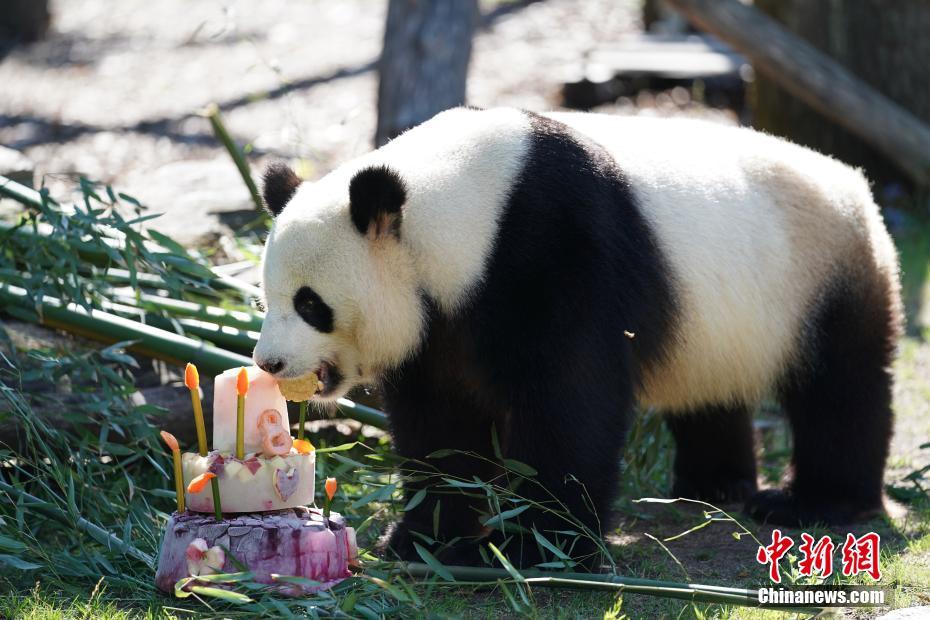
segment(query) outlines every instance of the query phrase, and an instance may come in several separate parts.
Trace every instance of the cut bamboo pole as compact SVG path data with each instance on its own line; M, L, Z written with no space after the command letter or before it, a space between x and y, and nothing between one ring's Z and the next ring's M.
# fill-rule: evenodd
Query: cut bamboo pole
M74 303L64 305L57 299L46 297L42 299L42 315L37 315L24 289L10 285L0 284L0 304L8 314L24 321L38 323L80 335L91 339L110 343L124 341L133 341L130 350L180 366L192 362L209 374L217 375L232 367L252 365L251 358L163 330L152 327L99 310L87 310ZM388 429L387 416L382 411L342 398L336 403L341 416L381 429Z
M75 303L63 304L57 299L45 297L41 300L41 315L37 315L27 296L25 289L8 285L0 285L0 301L6 305L5 311L19 319L38 323L71 332L94 340L108 342L133 341L130 350L180 366L192 361L209 374L219 374L229 368L251 364L250 358L224 350L214 346L146 325L99 310L88 310Z
M229 154L237 168L241 177L249 192L255 206L259 212L264 212L263 201L252 177L249 165L242 150L235 143L225 127L219 108L216 104L212 103L204 110L204 114L208 119L214 132L215 137L219 140Z
M152 308L166 311L173 316L183 316L225 326L232 327L248 331L260 332L263 321L263 315L257 314L255 315L240 311L226 310L212 306L145 293L139 295L138 302L134 297L127 295L114 295L114 301L144 308Z
M154 327L164 331L197 338L232 352L244 355L250 355L257 341L257 336L244 331L194 319L172 319L150 313L142 309L132 306L102 302L101 309L123 318L127 318L136 322Z
M757 590L749 589L645 579L598 573L567 573L546 571L535 569L520 569L519 573L523 578L523 583L533 586L593 590L608 590L698 602L723 604L765 608L776 608L786 612L807 613L819 613L819 608L789 608L759 603ZM445 569L459 582L493 584L499 581L513 581L515 577L505 570L489 567L453 566L444 565ZM420 563L402 564L391 572L400 575L408 575L414 578L427 578L437 574L428 565ZM377 571L367 571L371 574Z

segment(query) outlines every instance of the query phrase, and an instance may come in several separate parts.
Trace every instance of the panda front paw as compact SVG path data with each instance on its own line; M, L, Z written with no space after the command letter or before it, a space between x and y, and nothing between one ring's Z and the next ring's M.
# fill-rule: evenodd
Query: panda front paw
M745 511L752 519L770 525L779 525L795 527L817 525L841 525L866 521L884 514L882 502L862 502L821 498L807 498L799 497L790 490L771 489L758 492L746 502Z

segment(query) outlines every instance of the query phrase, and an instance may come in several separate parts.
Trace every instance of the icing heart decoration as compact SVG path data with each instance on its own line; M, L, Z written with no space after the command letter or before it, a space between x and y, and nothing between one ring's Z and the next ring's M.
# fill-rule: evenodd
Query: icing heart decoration
M291 468L286 472L281 469L275 469L273 476L273 483L275 491L282 501L286 501L297 489L299 480L299 473L295 468Z
M269 457L286 455L290 452L293 442L293 440L288 429L284 428L281 415L276 409L267 409L260 414L258 425L262 438L262 448L264 456Z
M225 561L225 553L222 548L218 546L208 547L206 541L202 538L195 538L188 546L185 553L187 562L188 572L190 576L195 576L208 575L221 572Z

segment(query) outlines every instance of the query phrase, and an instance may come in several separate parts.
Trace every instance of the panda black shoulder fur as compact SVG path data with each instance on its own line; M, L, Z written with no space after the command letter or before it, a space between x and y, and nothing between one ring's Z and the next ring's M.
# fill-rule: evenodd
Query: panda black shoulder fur
M774 523L842 523L869 517L882 509L882 478L891 430L891 379L889 369L902 321L895 250L862 174L834 160L765 134L695 121L463 108L447 111L311 185L279 165L266 174L265 199L275 219L263 259L267 314L254 356L257 364L283 378L317 371L325 385L321 400L334 400L359 383L380 383L396 448L405 457L420 459L442 447L491 455L493 425L505 456L527 463L539 471L538 480L595 533L604 524L617 489L621 452L636 402L664 410L677 444L674 495L720 501L746 500L750 515ZM783 490L757 491L750 409L766 395L776 395L790 418L794 441L791 480ZM442 495L439 530L444 540L472 541L485 533L467 496ZM410 531L432 532L435 498L406 513L389 542L401 557L415 557ZM452 455L437 464L451 474L489 479L497 474L491 462ZM519 517L539 530L566 529L552 514L528 510ZM477 561L476 545L460 542L443 556L450 562ZM510 554L525 565L539 560L535 544ZM536 501L545 501L545 494L526 488Z

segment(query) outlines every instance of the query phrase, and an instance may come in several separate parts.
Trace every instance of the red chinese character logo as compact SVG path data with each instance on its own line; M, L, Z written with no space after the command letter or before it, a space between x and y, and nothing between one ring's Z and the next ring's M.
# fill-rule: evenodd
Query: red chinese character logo
M799 573L804 576L811 576L815 571L828 578L833 572L833 556L835 545L829 536L824 536L815 543L815 539L809 533L801 533L802 542L798 548L803 556L799 563Z
M790 537L783 536L779 529L772 530L772 543L768 546L760 546L757 552L757 561L761 564L769 564L769 574L771 581L778 583L782 582L778 566L778 562L795 543Z
M865 573L877 581L881 578L879 562L880 537L877 533L871 532L859 538L855 537L852 533L848 533L846 540L842 548L842 573L845 577Z

